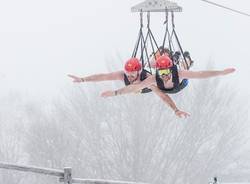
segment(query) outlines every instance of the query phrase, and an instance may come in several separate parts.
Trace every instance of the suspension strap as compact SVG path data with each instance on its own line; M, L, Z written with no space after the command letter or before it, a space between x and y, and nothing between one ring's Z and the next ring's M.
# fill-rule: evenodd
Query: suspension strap
M149 56L148 51L146 45L146 40L145 40L143 35L142 34L142 39L144 43L143 47L144 45L144 49L143 52L144 50L146 55L148 66L149 64L150 72L151 74L152 72L149 59L150 59ZM146 65L143 65L143 70L145 66Z
M150 27L150 12L148 12L147 17L148 21L147 30L148 28L147 35L149 37L150 43L155 60L156 58L156 50L160 50L159 49L159 47L153 34ZM152 74L152 70L148 55L148 51L146 47L145 51L147 52L148 65L150 69L150 71ZM147 39L146 37L145 43L147 43ZM156 46L156 49L155 48Z
M186 65L187 66L188 66L187 70L188 68L189 70L189 66L186 59L184 56L184 53L181 45L176 32L175 30L174 17L174 12L172 12L172 20L173 34L174 35L177 42L179 48L181 52L181 54L183 57L184 61Z
M152 72L149 59L149 55L147 49L147 41L150 36L150 32L147 33L146 38L144 38L143 31L143 13L141 10L140 15L140 28L138 38L133 52L132 57L136 57L140 46L141 55L140 56L140 61L141 59L143 70L145 66L145 62L144 51L146 56L146 57L150 70L151 74ZM148 26L147 24L148 30L150 30L150 16L148 12Z
M136 44L133 51L132 57L136 57L138 51L141 38L142 34L143 34L142 30L143 26L143 14L141 10L140 15L140 28L137 41L136 40Z
M156 47L158 51L159 49L159 48L155 38L151 30L150 25L150 12L148 12L148 25L147 29L148 27L148 32L149 36L152 49L152 50L155 55L154 44Z
M143 69L145 65L144 60L144 47L145 49L144 40L143 33L141 33L141 54L140 59L142 63L142 65Z
M157 49L158 51L159 49L159 47L153 34L151 30L152 29L149 29L149 33Z
M167 36L169 36L168 25L168 11L166 6L165 11L165 19L166 17L164 24L166 24L166 28L163 41L162 47L165 48L165 44Z

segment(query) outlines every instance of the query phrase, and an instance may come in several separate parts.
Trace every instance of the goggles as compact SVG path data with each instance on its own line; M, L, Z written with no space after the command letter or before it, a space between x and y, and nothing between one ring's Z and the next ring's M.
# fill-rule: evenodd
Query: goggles
M171 74L171 70L169 69L163 69L158 71L160 76L168 75Z

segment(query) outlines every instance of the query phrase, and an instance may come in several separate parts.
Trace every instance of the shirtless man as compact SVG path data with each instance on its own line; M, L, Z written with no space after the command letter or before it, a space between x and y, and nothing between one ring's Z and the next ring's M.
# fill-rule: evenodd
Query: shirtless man
M150 89L155 92L158 96L165 101L164 99L169 96L166 97L166 93L178 93L182 88L182 83L188 83L187 82L188 79L201 79L222 76L227 75L234 72L236 70L233 68L228 68L224 70L214 71L198 71L178 70L177 68L173 63L171 59L167 56L165 55L160 57L156 60L156 67L157 69L156 74L148 76L146 79L141 82L137 84L133 84L129 86L116 90L112 90L106 91L101 94L102 97L107 97L114 96L131 93L138 91L144 88L146 88ZM184 85L184 86L185 87L187 84Z
M80 77L73 75L67 75L74 80L72 81L77 83L84 82L94 82L107 81L111 81L115 80L124 82L126 86L137 85L138 83L138 85L147 78L151 76L152 75L145 70L142 70L142 68L141 64L139 60L135 58L132 58L126 62L125 65L124 71L120 71L102 74L97 74L84 77ZM171 107L177 117L185 117L189 116L189 114L183 111L179 110L176 106L174 102L169 96L169 95L165 94L158 90L158 88L150 88L144 87L146 88L141 88L137 90L133 90L134 94L139 92L143 93L147 93L152 91L156 93L165 103Z

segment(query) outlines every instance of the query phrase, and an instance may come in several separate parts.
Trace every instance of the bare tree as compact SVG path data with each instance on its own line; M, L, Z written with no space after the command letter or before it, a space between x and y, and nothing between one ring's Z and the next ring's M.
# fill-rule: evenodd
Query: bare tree
M213 174L226 176L232 170L239 172L240 166L238 161L244 152L246 138L245 133L247 129L247 106L243 106L244 100L236 92L216 79L211 80L195 81L180 94L173 96L179 106L191 112L192 116L186 120L178 119L168 107L166 107L154 94L121 96L108 99L101 99L97 91L101 91L104 87L99 88L93 84L86 85L73 91L63 99L54 103L54 107L42 112L33 107L29 114L33 114L29 141L26 147L30 155L32 163L38 163L45 166L58 167L69 165L73 167L76 175L82 177L117 179L136 181L142 181L150 183L206 183Z
M23 132L25 126L23 124L23 116L22 105L23 100L20 94L12 92L9 95L1 99L0 116L0 155L1 161L15 163L24 163L27 159L27 155L23 149L24 139L23 140L24 135ZM20 184L25 177L25 175L17 172L8 171L1 169L0 172L0 183L11 184Z

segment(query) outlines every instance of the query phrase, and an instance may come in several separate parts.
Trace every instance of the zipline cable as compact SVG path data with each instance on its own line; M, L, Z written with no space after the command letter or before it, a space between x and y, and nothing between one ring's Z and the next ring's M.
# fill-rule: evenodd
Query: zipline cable
M211 1L205 0L200 0L202 1L216 6L222 8L226 9L230 11L232 11L236 13L238 13L242 15L250 17L250 14L248 14L244 12L230 8L216 3Z

